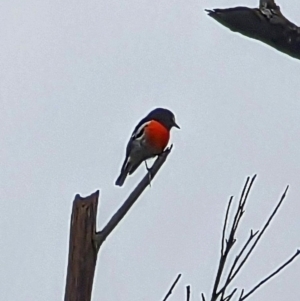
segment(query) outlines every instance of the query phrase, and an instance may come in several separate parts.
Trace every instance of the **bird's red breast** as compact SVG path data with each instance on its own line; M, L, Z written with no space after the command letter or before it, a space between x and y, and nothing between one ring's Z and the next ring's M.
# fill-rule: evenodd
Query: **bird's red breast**
M146 126L145 131L146 141L160 153L165 149L169 141L170 135L170 134L169 130L160 123L154 120L153 120Z

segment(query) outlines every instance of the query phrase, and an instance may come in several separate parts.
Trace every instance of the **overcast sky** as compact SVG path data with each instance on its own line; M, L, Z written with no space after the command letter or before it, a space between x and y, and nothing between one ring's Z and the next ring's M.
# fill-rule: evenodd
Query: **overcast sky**
M174 112L181 130L172 130L173 151L153 182L104 245L98 259L92 300L111 301L161 300L178 273L183 276L172 297L173 301L184 301L185 285L192 284L193 300L199 300L200 291L210 294L217 266L223 218L230 194L238 196L248 175L258 174L238 242L242 243L247 237L249 229L259 229L289 183L290 188L286 201L272 225L236 282L239 288L249 289L300 248L300 66L299 62L260 43L231 32L206 15L203 9L241 5L256 7L259 0L200 0L150 0L80 0L63 2L56 0L2 0L0 6L0 140L0 191L1 199L0 222L0 301L62 300L64 294L71 208L75 194L87 195L100 188L98 220L100 230L145 173L143 166L120 188L113 186L124 157L126 143L136 123L152 109L159 106L166 107ZM300 259L253 296L252 300L299 300ZM293 22L300 24L300 6L298 0L279 0L283 13Z

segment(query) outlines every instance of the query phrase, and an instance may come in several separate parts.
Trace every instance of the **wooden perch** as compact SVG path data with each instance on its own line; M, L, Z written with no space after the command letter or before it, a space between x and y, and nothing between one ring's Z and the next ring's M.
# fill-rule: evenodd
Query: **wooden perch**
M70 226L69 256L68 263L67 276L65 294L65 301L84 301L91 300L92 287L97 257L97 252L93 243L93 237L96 230L96 222L99 191L98 191L85 198L83 198L76 194L73 204Z
M156 160L145 177L140 182L120 208L103 229L102 231L96 233L96 225L99 190L86 198L76 195L73 204L70 226L70 231L69 252L67 274L65 293L65 301L90 301L97 258L97 254L101 246L104 241L124 217L129 210L141 194L149 184L149 173L152 180L155 176L166 160L172 148L172 146L163 152Z
M171 147L166 149L157 159L153 165L145 176L125 201L119 209L112 217L105 227L100 231L96 233L94 239L97 250L99 250L100 246L119 223L123 218L136 201L138 198L149 184L149 179L153 180L156 174L163 164L167 158L167 157L171 151L173 146L171 144Z
M237 7L232 8L207 10L208 15L226 27L235 32L238 32L246 36L260 41L288 55L297 59L300 59L300 27L294 24L284 17L274 0L261 0L260 3L259 8Z

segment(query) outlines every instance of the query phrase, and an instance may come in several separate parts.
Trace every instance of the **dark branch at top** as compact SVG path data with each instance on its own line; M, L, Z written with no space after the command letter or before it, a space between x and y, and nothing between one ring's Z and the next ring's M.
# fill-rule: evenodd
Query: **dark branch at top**
M220 23L234 32L238 32L246 36L260 41L288 55L297 59L300 59L300 27L294 24L284 17L274 0L260 0L259 8L238 7L223 9L206 10L209 16L213 18Z

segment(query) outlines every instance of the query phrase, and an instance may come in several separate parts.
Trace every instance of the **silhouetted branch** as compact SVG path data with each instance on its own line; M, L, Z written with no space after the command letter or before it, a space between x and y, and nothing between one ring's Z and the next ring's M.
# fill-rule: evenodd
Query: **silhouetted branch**
M233 8L206 10L208 15L226 27L235 32L238 32L246 36L260 41L288 55L297 59L300 59L300 27L294 24L284 17L274 0L260 0L259 8L237 7Z
M236 292L237 290L237 288L235 288L228 296L223 299L222 297L222 300L226 301L230 301Z
M263 228L260 232L258 236L255 241L246 255L243 260L238 267L231 277L232 278L234 278L238 273L249 257L250 255L253 251L258 242L262 236L277 212L280 207L282 204L284 199L285 199L289 186L287 186L280 200L270 216Z
M166 160L172 149L172 144L171 147L165 150L156 160L153 165L145 176L129 196L103 229L95 234L94 240L97 250L99 250L100 246L119 223L123 219L126 214L142 193L149 184L149 176L153 180L156 174L159 170Z
M228 215L231 205L233 197L234 196L231 196L229 202L228 206L227 207L225 218L222 234L221 251L221 257L224 253L224 251L225 237L226 229L227 225Z
M228 239L225 239L226 245L224 247L224 239L226 236L226 229L232 198L230 198L226 211L222 234L221 247L221 255L213 289L211 299L210 301L231 301L238 288L234 288L231 293L225 297L226 291L233 280L245 264L273 219L281 206L286 196L289 186L287 186L278 203L265 223L262 229L255 232L252 229L248 238L235 258L225 278L225 282L219 290L219 287L221 278L224 278L224 268L231 250L236 241L236 233L239 227L242 217L245 212L245 208L251 188L252 188L256 175L251 178L248 177L242 191L230 231L228 235ZM274 272L263 280L245 295L244 294L244 290L242 290L238 301L243 301L255 291L259 287L265 283L289 264L299 255L300 251L298 250L295 255L288 260Z
M175 280L167 293L164 299L162 300L165 301L166 301L172 293L173 290L181 277L181 274L178 274L177 278Z
M187 296L186 300L189 301L190 301L190 285L186 286L186 292Z
M239 301L243 301L244 300L257 290L259 287L268 281L283 269L289 265L299 254L300 256L300 250L298 249L295 254L271 274L261 281L254 287L245 295L241 294Z
M216 301L219 295L222 293L222 297L224 296L225 290L218 291L218 289L225 265L230 251L236 241L235 235L240 222L242 217L244 213L244 208L249 195L251 189L257 175L254 175L251 180L249 185L248 185L250 178L248 177L242 191L241 195L235 215L232 224L228 239L226 241L226 246L224 251L223 248L224 248L223 244L226 228L227 218L228 220L229 209L231 205L232 198L230 198L226 212L222 235L221 250L221 254L219 262L218 269L213 288L211 299L211 301Z
M226 291L231 283L235 278L250 257L250 256L265 232L270 225L286 197L289 187L287 186L280 199L263 226L261 230L254 231L251 229L248 239L245 241L240 250L235 257L230 267L225 270L229 270L229 272L225 274L224 270L231 250L237 240L236 233L240 225L242 217L243 217L250 192L256 178L256 174L250 179L248 176L243 188L233 219L229 232L226 239L227 225L231 208L233 197L230 197L227 207L222 232L220 258L211 296L210 301L231 301L235 296L238 301L243 301L255 292L257 289L270 280L277 274L290 264L296 257L300 255L300 249L297 250L295 254L268 276L262 280L247 293L245 295L243 288L238 296L235 295L239 291L235 286L229 294ZM187 301L190 298L189 287L187 287ZM224 283L219 290L220 283L223 278L225 279ZM201 293L202 301L205 301L205 297L203 293Z
M234 261L231 267L224 285L223 286L220 290L220 291L218 292L222 294L221 301L224 297L225 289L227 288L230 283L234 278L232 275L237 263L252 240L257 234L260 231L256 231L254 234L252 229L250 232L250 235L248 239L237 256L236 256Z

